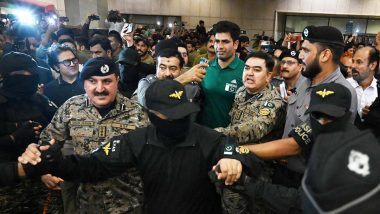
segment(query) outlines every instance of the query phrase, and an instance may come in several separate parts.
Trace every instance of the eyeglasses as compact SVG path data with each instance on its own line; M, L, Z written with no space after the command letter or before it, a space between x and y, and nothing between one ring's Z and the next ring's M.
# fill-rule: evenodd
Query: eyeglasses
M288 60L283 60L279 63L281 63L281 65L288 64L286 65L290 65L290 66L295 64L299 62Z
M77 63L79 62L78 58L71 58L73 59L69 59L57 62L60 64L62 64L66 66L71 66L71 63L73 63L73 65L79 64Z

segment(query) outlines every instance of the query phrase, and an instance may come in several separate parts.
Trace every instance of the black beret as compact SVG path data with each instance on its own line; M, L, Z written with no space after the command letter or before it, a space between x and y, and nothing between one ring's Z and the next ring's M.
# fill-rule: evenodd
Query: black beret
M119 76L119 72L118 68L114 62L110 59L108 58L99 57L97 58L93 58L89 60L85 63L83 68L81 72L80 73L80 79L83 81L91 77L92 76L106 76L112 74L116 74L116 76Z
M285 51L284 49L279 57L280 61L281 60L286 57L290 57L298 60L299 61L300 61L299 57L299 53L298 51L286 49Z
M130 64L131 65L136 66L140 63L141 59L136 50L135 50L131 48L124 48L119 54L117 62L118 63Z
M13 51L6 54L1 58L0 65L0 70L3 75L6 76L12 72L15 71L26 70L32 73L33 74L38 74L38 70L39 68L36 61L30 56L26 54L19 52L13 52Z
M304 40L308 40L311 42L317 42L329 44L333 44L337 45L344 46L344 42L342 33L336 28L331 26L318 26L320 27L312 26L308 26L304 28L303 33L302 35Z

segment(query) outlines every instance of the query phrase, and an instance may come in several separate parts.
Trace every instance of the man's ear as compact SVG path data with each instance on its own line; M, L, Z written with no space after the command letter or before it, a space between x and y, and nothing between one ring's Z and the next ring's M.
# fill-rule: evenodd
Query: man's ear
M375 61L371 63L370 62L369 67L371 71L375 71L375 72L376 74L377 70L376 72L375 70L377 65L377 61L376 63Z
M320 61L320 62L324 63L330 60L328 59L331 59L332 61L333 55L330 49L326 49L322 51L319 57Z
M111 50L107 50L106 52L108 57L111 58L112 56L112 51Z
M232 43L234 43L233 46L234 44L234 49L237 50L239 44L239 40L237 40Z
M58 71L60 70L58 66L57 65L53 65L53 70L57 72L57 73L61 73Z

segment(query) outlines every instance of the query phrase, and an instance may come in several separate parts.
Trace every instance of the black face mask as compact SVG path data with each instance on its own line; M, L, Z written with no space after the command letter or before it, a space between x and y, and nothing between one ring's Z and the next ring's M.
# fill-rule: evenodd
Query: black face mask
M191 117L187 116L184 118L176 120L165 120L161 119L154 114L149 112L148 116L151 122L155 127L156 129L157 137L165 143L173 144L174 143L178 143L185 139L186 136L189 131L190 123L190 118Z
M310 119L312 131L312 137L314 141L314 143L316 139L319 134L330 132L338 131L342 129L346 123L349 123L351 112L348 111L345 115L339 118L334 118L331 122L324 125L320 124L317 119L313 114L310 115Z
M319 73L321 72L321 66L320 66L318 61L317 58L316 58L310 66L307 66L305 70L301 72L303 76L311 80L312 79ZM320 55L318 53L318 56L317 57Z
M39 79L38 75L12 75L5 78L4 78L3 82L3 86L2 88L6 95L11 96L9 97L23 98L27 98L32 96L37 90Z

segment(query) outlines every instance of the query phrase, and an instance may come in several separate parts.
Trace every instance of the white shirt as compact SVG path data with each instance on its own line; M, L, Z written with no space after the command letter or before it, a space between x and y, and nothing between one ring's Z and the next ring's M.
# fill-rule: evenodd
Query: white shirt
M345 79L355 88L359 85L358 84L356 81L357 80L355 80L351 77Z
M377 87L377 81L374 77L373 80L369 86L365 89L363 91L363 89L355 80L355 83L353 83L353 87L355 88L357 94L358 108L358 113L361 118L362 118L362 109L366 106L370 106L378 96Z

